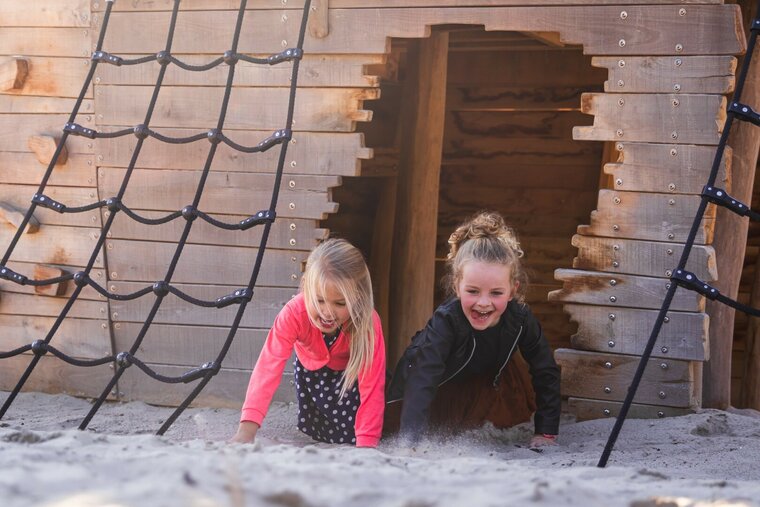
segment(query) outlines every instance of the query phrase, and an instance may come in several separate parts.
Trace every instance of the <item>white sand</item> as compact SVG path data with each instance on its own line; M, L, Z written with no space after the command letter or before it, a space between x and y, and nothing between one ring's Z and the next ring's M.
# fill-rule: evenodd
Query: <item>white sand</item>
M488 426L447 440L426 442L414 450L386 440L376 450L313 443L295 430L295 406L274 405L255 445L232 445L225 442L236 429L238 413L232 410L189 409L162 438L152 435L172 410L138 403L104 405L86 432L75 429L90 407L90 401L70 397L22 393L0 423L0 507L34 506L61 507L259 506L264 505L292 507L375 506L399 507L536 505L541 506L743 506L760 505L760 413L753 411L705 411L695 415L658 420L627 420L606 470L595 467L613 423L612 419L574 423L569 417L561 427L561 445L537 453L524 447L531 433L530 425L500 431ZM8 393L0 393L1 403Z

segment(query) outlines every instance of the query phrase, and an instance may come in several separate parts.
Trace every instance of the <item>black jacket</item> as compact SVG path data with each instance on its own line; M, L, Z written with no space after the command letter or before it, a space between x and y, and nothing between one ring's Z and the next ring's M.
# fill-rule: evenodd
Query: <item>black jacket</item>
M430 406L439 386L457 376L464 368L473 354L476 344L472 328L464 313L459 298L453 298L439 306L425 328L416 334L398 364L388 389L386 398L388 403L404 400L401 416L401 433L410 436L418 436L427 430ZM528 364L536 397L537 410L534 419L536 433L558 434L561 405L560 388L560 373L552 352L539 324L527 305L512 300L498 323L501 329L500 368L494 379L494 386L498 385L499 377L517 346Z

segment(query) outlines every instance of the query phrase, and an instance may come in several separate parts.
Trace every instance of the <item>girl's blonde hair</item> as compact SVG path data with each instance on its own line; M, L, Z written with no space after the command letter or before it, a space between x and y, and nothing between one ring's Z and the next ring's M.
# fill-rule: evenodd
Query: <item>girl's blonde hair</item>
M450 236L448 241L450 248L447 258L448 275L445 280L445 286L452 295L461 279L463 266L468 262L472 260L506 265L510 267L512 285L517 287L514 297L519 302L524 303L527 284L527 276L522 266L521 259L524 255L514 230L506 224L502 216L495 212L484 211L478 213L457 228Z
M374 301L370 275L361 252L347 241L340 239L328 239L313 250L309 255L302 280L302 288L309 315L318 315L326 320L331 320L334 316L324 315L319 311L318 295L325 296L327 284L331 284L344 298L350 317L343 329L351 335L349 347L349 360L343 375L343 380L340 393L341 397L355 384L360 374L370 367L374 353L375 339L373 320Z

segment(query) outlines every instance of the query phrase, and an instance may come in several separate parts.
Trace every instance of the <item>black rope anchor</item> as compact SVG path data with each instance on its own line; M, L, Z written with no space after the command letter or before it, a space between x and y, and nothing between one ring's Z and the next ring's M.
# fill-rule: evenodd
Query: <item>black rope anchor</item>
M134 365L152 378L167 383L189 383L201 380L157 432L162 435L219 371L234 338L248 303L252 300L272 224L276 216L276 209L288 143L291 139L298 73L310 4L310 0L304 4L297 46L263 58L254 58L237 52L247 1L241 0L230 50L206 65L190 65L174 57L171 52L178 15L180 0L174 0L165 48L156 54L134 59L126 59L103 50L103 43L109 23L113 1L108 0L97 44L92 56L92 64L50 163L23 219L0 262L0 278L21 285L43 286L73 279L75 288L45 338L7 352L0 351L0 359L9 358L32 351L33 358L0 410L0 419L4 416L41 358L48 353L74 366L89 367L110 363L115 364L115 373L79 427L85 429L126 369ZM177 377L164 376L147 366L136 354L163 301L170 294L197 306L222 309L233 305L238 307L226 339L216 358ZM171 280L194 222L198 218L221 229L245 231L255 226L263 226L260 242L247 286L212 300L197 299L172 285ZM110 211L87 264L82 271L44 280L33 280L8 268L9 260L34 211L38 206L64 214L106 208ZM185 226L163 280L126 295L114 294L91 279L90 274L101 248L118 212L146 225L159 225L181 217L185 219ZM210 147L196 189L193 201L181 209L159 218L146 218L133 211L122 202L144 142L149 138L169 144L184 144L207 139ZM92 360L81 360L68 355L51 345L51 341L84 287L90 287L110 300L130 300L152 294L156 297L152 308L130 348L115 355ZM45 195L45 188L69 135L98 139L134 135L137 140L128 166L117 194L110 198L74 208ZM222 222L201 211L198 207L217 148L221 142L243 153L260 153L279 145L280 150L270 206L236 223ZM293 61L285 126L254 146L243 146L226 137L223 130L233 84L236 64L240 61L261 65L274 65ZM150 129L150 121L158 99L167 67L172 64L189 71L206 71L223 63L228 65L227 80L216 128L183 138L170 137ZM101 132L81 126L75 120L98 65L102 63L122 67L155 61L161 65L143 121L134 127L113 132Z
M733 100L727 110L727 118L718 144L708 180L701 195L701 201L696 213L677 267L672 272L671 281L648 340L622 406L598 463L597 467L605 467L621 430L642 378L656 341L678 287L695 291L711 299L719 301L741 311L755 315L760 315L760 311L750 308L721 295L716 289L701 281L693 274L685 270L698 230L708 205L712 203L725 207L742 216L748 216L754 219L758 215L745 205L732 198L721 189L714 187L715 183L730 131L734 119L745 121L758 125L758 115L748 106L741 103L740 99L753 55L760 26L760 18L753 20L746 56L737 80ZM760 12L760 0L758 0L756 12Z

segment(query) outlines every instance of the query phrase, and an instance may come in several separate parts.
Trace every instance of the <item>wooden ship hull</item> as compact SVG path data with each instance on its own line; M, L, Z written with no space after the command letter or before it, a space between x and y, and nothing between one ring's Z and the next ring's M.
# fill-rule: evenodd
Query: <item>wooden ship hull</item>
M448 235L458 222L481 208L500 210L521 236L532 280L527 298L555 347L570 408L582 419L615 415L622 401L688 233L725 119L726 98L733 90L738 58L746 49L746 8L714 1L651 0L648 5L626 1L402 0L315 0L298 81L293 141L289 147L278 212L255 293L224 367L195 402L200 405L240 406L249 376L275 314L296 293L307 252L329 234L346 237L366 252L392 363L444 295L438 287ZM47 166L51 152L87 74L106 4L105 0L36 0L0 6L0 47L3 88L0 92L0 204L7 223L0 224L0 245L7 245ZM730 405L734 313L693 293L678 291L631 414L652 417ZM216 356L235 311L197 309L176 298L166 298L137 356L163 374L177 375ZM96 261L93 278L113 292L126 294L162 278L182 228L177 222L151 228L118 216ZM212 299L246 283L256 252L260 232L231 233L197 223L172 281L195 298ZM40 228L23 235L8 266L29 276L76 271L87 263L108 211L61 215L44 209L34 213ZM145 319L153 300L111 301L86 288L51 343L76 358L96 358L128 349ZM171 145L146 141L123 202L148 215L175 211L190 202L209 144ZM55 168L47 193L74 207L115 195L134 150L135 139L68 138L64 163ZM239 62L224 132L240 144L253 145L283 126L291 65L267 68ZM232 222L268 206L277 155L244 155L220 145L200 209ZM77 122L102 132L141 124L160 66L155 63L130 67L99 65ZM169 66L150 127L167 135L184 136L211 128L217 121L227 66L198 74ZM688 269L736 298L745 257L747 222L710 207L699 229ZM72 284L36 290L0 280L0 350L9 350L44 336L74 288ZM206 63L229 49L239 3L234 0L193 0L182 3L171 53L192 64ZM172 0L115 2L103 49L128 58L154 53L164 47ZM249 1L239 52L266 56L296 44L302 2L298 0ZM108 365L83 370L44 356L25 388L97 397L114 372ZM743 202L751 202L759 137L745 124L735 130L717 183ZM165 386L136 371L126 372L111 397L170 405L179 403L193 386ZM30 360L26 355L0 361L0 388L11 389ZM759 94L755 70L742 98L751 105ZM292 399L292 373L286 373L278 399Z

